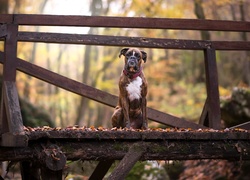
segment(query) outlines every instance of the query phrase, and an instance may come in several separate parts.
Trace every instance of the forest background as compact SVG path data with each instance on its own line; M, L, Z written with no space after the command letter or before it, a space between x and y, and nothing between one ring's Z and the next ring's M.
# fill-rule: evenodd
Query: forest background
M250 0L245 0L131 0L37 0L0 0L0 13L72 15L109 16L174 18L227 20L250 21ZM144 49L148 54L148 61L144 65L144 71L149 83L148 106L192 121L197 122L201 113L206 97L204 59L202 51L158 49ZM120 47L91 46L35 43L18 42L18 57L70 78L118 96L118 80L123 67L123 60L118 58ZM48 112L54 126L66 127L74 125L85 126L96 126L111 127L110 118L114 109L71 93L59 88L18 72L17 77L17 83L19 96L26 101ZM45 32L55 32L85 34L95 34L125 36L177 39L208 40L225 40L229 41L249 39L249 33L225 32L208 32L171 30L135 29L56 27L43 27L21 26L19 30ZM249 88L250 84L250 53L243 51L217 51L216 54L219 77L219 88L221 99L226 99L230 97L232 89L237 86ZM157 123L150 122L150 127L158 127ZM3 42L0 42L0 50L3 51Z

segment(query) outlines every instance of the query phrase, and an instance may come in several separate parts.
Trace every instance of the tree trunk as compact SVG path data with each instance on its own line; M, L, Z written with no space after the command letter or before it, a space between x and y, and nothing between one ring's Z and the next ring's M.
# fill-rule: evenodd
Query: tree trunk
M243 82L249 86L250 86L250 52L248 51L246 51L244 59L243 68ZM244 1L242 0L240 2L239 8L240 10L240 15L241 19L239 20L243 21L246 21L245 16L244 5ZM243 41L247 41L247 34L246 32L242 32L241 35Z
M0 10L0 14L8 14L8 0L0 0L0 5L1 3Z
M84 69L82 78L82 82L86 84L88 84L87 83L89 79L89 74L91 65L90 60L91 62L91 51L96 47L90 46L86 46L84 56L83 62L84 66ZM78 114L75 125L76 124L81 125L79 126L85 125L90 123L88 119L88 121L84 121L85 117L86 119L86 114L89 114L90 116L90 112L86 113L88 109L89 99L82 97L81 99L80 106L78 112ZM97 16L102 14L103 9L102 2L101 0L92 0L90 6L91 15L93 16ZM98 33L96 28L90 28L88 34L92 34L94 33L98 34ZM97 57L98 57L98 55L97 48L95 52ZM91 119L91 117L87 117L90 119Z

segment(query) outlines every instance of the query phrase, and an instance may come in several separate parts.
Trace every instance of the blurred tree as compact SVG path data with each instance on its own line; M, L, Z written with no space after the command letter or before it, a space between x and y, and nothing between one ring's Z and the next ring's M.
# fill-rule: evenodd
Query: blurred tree
M8 12L8 0L0 0L0 5L1 3L0 10L0 14L7 14Z
M94 59L94 60L98 59L98 49L94 46L86 46L83 60L84 67L82 77L82 82L86 84L88 84L89 80L89 76L91 68L90 69L91 64L91 60ZM76 124L82 125L86 124L85 125L89 126L90 124L90 122L85 123L84 119L87 119L86 113L84 112L90 112L88 104L89 102L90 101L86 98L82 97L78 112L77 121L76 119ZM91 16L97 16L102 14L103 12L103 7L102 0L92 0L90 6L90 7ZM92 34L94 33L98 34L98 29L94 28L90 28L88 32L88 34ZM92 49L94 49L95 54L93 54L97 57L92 58L91 55Z

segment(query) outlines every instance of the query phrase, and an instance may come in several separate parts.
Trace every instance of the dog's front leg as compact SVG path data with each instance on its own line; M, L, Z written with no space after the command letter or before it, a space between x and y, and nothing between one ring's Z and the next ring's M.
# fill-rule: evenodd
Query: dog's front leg
M146 97L142 97L142 129L147 129L148 128L147 117L147 101Z
M121 102L122 102L123 116L124 114L125 127L130 128L131 127L129 115L129 100L127 98L123 98Z

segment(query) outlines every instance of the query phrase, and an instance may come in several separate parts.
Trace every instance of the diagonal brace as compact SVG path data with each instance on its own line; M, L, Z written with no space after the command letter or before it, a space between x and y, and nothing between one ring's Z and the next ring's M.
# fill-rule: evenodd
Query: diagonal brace
M137 161L141 158L144 153L145 150L143 148L142 143L134 143L130 148L128 152L123 158L121 161L108 178L108 180L114 180L121 179L125 179L126 176L132 168Z

